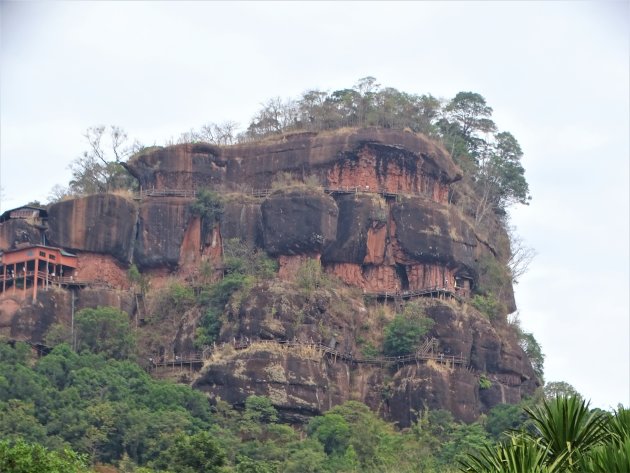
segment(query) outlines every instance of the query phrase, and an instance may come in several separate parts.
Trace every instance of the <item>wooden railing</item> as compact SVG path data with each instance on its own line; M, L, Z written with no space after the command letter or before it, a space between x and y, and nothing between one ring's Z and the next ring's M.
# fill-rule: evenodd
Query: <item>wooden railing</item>
M372 291L374 292L366 291L365 290L364 295L371 298L394 299L408 299L416 297L439 297L443 296L460 300L460 294L465 295L465 293L459 290L462 288L452 288L435 286L433 287L412 290L394 291Z
M463 355L451 355L437 352L437 340L432 338L426 340L414 353L398 356L358 357L349 352L341 351L319 343L283 340L258 340L254 341L244 340L236 340L230 343L224 343L215 347L215 350L224 349L227 345L236 350L243 350L253 347L261 347L267 345L310 349L331 358L357 364L392 365L402 365L414 362L427 361L431 360L443 364L453 366L465 366L469 363ZM162 357L153 357L149 359L151 367L201 367L205 361L211 357L212 350L208 349L204 352L196 352L179 355L166 359Z
M430 193L418 191L395 192L382 188L374 188L366 186L329 187L321 186L316 188L328 194L346 194L369 193L378 194L387 197L396 197L400 195L413 195L428 198L426 199L433 200ZM141 200L146 197L178 197L194 199L197 195L197 190L193 189L142 189L133 195L136 200ZM266 188L260 189L251 189L241 192L247 195L258 198L266 198L277 189Z
M51 285L74 286L85 286L99 283L103 284L107 284L107 283L89 279L79 279L72 276L63 277L59 276L53 276L50 274L43 271L27 271L26 273L22 272L18 272L18 274L7 274L5 279L4 274L0 274L0 283L4 281L19 281L24 279L25 277L32 280L35 276L40 280Z

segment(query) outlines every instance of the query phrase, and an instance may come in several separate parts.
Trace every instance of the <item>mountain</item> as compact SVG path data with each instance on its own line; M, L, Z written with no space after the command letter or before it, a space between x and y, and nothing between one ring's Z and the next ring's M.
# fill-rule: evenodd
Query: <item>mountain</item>
M210 396L241 407L250 394L268 396L285 421L302 422L348 400L361 400L386 419L408 427L421 409L449 409L457 419L469 422L499 403L517 403L541 384L506 315L516 310L509 270L510 240L498 216L477 223L469 211L479 198L462 178L463 172L439 144L410 131L376 128L344 128L332 131L295 133L227 147L202 143L148 148L131 157L124 166L140 185L140 193L99 194L67 199L43 209L26 207L6 212L0 218L1 275L0 334L12 339L46 344L51 327L71 327L74 312L87 307L113 306L129 314L130 326L139 339L138 359L158 377L174 374Z

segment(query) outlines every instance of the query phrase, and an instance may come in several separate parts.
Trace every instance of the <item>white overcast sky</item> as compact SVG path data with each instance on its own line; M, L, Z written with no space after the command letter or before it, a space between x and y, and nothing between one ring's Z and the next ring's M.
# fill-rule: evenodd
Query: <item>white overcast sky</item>
M411 92L451 98L459 91L477 91L487 99L499 128L513 132L525 152L524 162L533 198L531 205L513 210L513 220L524 240L539 253L515 291L522 321L544 347L547 379L568 381L600 408L630 405L629 300L629 2L596 1L592 2L330 2L231 2L1 2L1 43L0 114L2 211L36 200L45 202L53 185L69 182L68 164L86 148L81 134L88 126L117 124L145 144L159 144L205 122L233 120L245 126L262 102L275 96L293 97L310 88L333 90L352 86L360 77L375 76L380 84Z

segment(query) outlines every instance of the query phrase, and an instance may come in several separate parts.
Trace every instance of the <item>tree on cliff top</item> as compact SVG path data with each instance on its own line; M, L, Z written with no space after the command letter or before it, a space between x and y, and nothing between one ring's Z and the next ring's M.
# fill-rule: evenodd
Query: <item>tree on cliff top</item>
M468 91L459 92L451 100L440 100L432 96L403 92L391 87L382 87L373 76L368 76L358 80L354 87L339 89L331 92L314 89L307 90L297 99L272 98L263 104L244 131L236 136L236 142L257 140L272 135L298 131L319 131L350 127L377 126L385 128L410 129L442 142L456 162L465 172L465 180L476 195L476 204L465 210L479 224L493 212L502 218L511 205L528 203L531 197L521 161L523 153L517 140L511 133L499 130L492 118L493 110L482 95ZM235 129L231 121L226 135L216 125L206 126L183 134L181 140L190 142L203 141L219 144L232 143ZM217 136L230 136L229 141L220 141Z
M51 202L56 202L70 195L85 195L123 190L136 190L137 182L121 164L130 156L144 147L138 141L128 144L128 134L120 127L112 125L108 128L103 125L87 128L83 136L87 143L87 149L69 165L72 174L72 178L67 189L57 185L53 187L49 196Z

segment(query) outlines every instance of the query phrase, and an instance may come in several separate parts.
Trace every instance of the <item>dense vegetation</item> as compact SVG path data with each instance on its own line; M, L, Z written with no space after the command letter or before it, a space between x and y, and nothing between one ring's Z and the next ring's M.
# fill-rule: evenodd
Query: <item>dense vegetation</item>
M111 359L85 351L78 355L66 345L60 345L44 358L34 359L29 346L18 343L13 347L2 342L0 349L0 470L20 472L85 472L95 463L115 465L124 472L303 472L453 472L466 465L464 471L493 472L620 472L628 469L605 469L602 465L627 465L630 449L630 412L622 408L614 416L602 411L590 411L579 397L566 398L561 395L545 404L532 400L525 402L526 415L521 406L499 405L475 423L467 425L454 422L450 412L423 410L411 428L401 431L381 420L364 405L350 401L312 419L303 429L278 423L278 414L266 397L251 396L237 411L220 401L212 408L204 395L186 386L154 380L135 363ZM524 468L505 466L515 461L526 461ZM524 429L519 434L504 434L505 429ZM531 467L533 461L540 462L536 470Z

